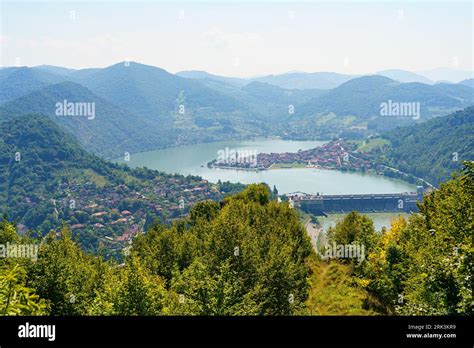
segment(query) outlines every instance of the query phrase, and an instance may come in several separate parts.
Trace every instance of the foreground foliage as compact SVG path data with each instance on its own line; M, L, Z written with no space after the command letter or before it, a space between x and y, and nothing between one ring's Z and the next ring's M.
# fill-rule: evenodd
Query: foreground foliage
M308 294L307 279L310 270L304 262L311 252L310 242L299 222L298 214L286 204L280 204L270 198L270 192L265 185L252 185L243 192L224 200L221 204L209 201L199 203L191 211L189 218L181 220L170 227L155 225L145 234L137 237L124 264L103 261L101 257L93 256L82 251L66 229L58 235L52 231L40 244L38 261L24 261L27 272L26 283L48 304L51 315L157 315L180 314L207 315L288 315L298 313L303 307ZM5 237L12 226L4 220L2 233ZM0 262L11 262L7 259Z
M452 180L441 185L440 189L425 197L419 206L420 212L411 216L407 221L401 217L393 222L390 230L384 233L370 250L367 259L360 268L353 270L357 283L382 302L385 312L406 315L447 315L471 313L472 297L472 234L474 230L473 219L473 189L474 167L472 162L466 164L464 171Z
M420 205L420 212L407 219L396 219L389 230L376 233L371 220L356 213L349 214L328 233L329 241L341 244L364 244L366 255L360 263L353 260L337 260L323 261L312 252L310 242L296 212L286 202L278 203L265 185L251 185L241 193L225 198L222 202L204 201L194 206L187 218L176 221L171 227L155 223L147 232L135 238L124 263L105 261L101 256L84 253L66 228L59 232L53 232L41 240L18 236L13 225L5 220L0 224L0 243L40 243L38 260L8 258L0 259L0 310L2 315L241 315L366 315L381 314L436 315L467 314L471 313L472 293L471 288L474 174L474 164L466 163L464 171L426 197Z

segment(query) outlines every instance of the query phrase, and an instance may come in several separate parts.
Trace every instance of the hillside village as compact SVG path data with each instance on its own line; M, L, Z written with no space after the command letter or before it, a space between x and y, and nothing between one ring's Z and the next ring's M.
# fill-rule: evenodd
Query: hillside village
M200 201L221 199L225 194L220 188L218 184L211 184L206 180L196 177L164 177L158 176L145 186L136 188L125 184L116 185L110 184L98 188L93 182L87 182L83 184L71 183L61 183L56 195L48 202L49 220L56 221L56 226L60 226L61 221L65 222L79 238L86 248L94 250L104 247L112 251L119 251L126 245L138 234L142 232L151 224L157 221L167 224L187 214L190 208L196 203ZM26 232L28 226L20 225L20 231ZM30 204L34 207L35 203L30 200Z

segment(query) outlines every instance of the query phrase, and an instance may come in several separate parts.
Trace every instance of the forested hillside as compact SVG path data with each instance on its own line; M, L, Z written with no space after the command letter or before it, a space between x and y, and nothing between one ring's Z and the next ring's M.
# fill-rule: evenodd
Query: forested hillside
M47 115L58 125L67 132L75 136L82 146L90 152L111 158L122 157L125 151L130 153L159 148L173 141L173 134L163 128L159 129L154 122L144 119L136 122L137 115L116 106L93 93L88 89L76 83L70 82L62 82L62 83L50 85L0 106L0 121L7 121L16 116L35 113ZM94 115L56 115L56 103L63 103L65 99L68 103L94 103Z
M450 178L451 172L461 169L463 160L474 161L474 106L447 116L433 119L421 124L395 129L384 134L383 137L391 142L391 147L381 155L382 163L396 168L402 171L425 179L436 186Z
M443 114L436 110L449 110L453 108L461 108L472 105L474 101L474 95L472 89L468 86L453 84L444 84L428 85L420 83L400 83L386 77L374 75L375 76L365 76L351 80L323 95L315 98L302 107L300 111L301 116L317 113L327 113L332 112L341 116L353 115L365 118L380 115L380 104L389 100L397 102L419 102L421 111L420 118L425 119Z
M464 85L443 83L434 85L429 85L421 83L400 83L383 76L374 75L355 78L325 93L316 96L297 108L294 117L288 118L288 124L285 130L291 137L302 138L314 135L330 137L340 136L361 138L376 133L382 133L397 127L411 125L424 122L434 117L447 115L460 109L474 105L474 92L472 88ZM419 106L419 115L384 116L381 112L381 105L390 101L397 103L414 103Z
M203 199L218 199L227 193L241 189L243 185L226 183L219 185L213 185L198 177L174 175L170 175L147 169L131 169L127 166L110 163L84 151L73 137L62 130L48 117L43 115L27 115L17 117L0 124L0 212L7 214L9 218L20 224L23 233L28 229L34 229L39 236L53 229L58 229L64 221L78 234L84 247L89 250L97 250L101 242L106 242L109 249L120 251L124 243L134 235L148 226L155 220L166 222L187 212L192 205Z
M36 69L25 67L11 67L0 70L0 103L10 101L47 86L47 85L57 83L64 81L64 78L55 74L40 69Z

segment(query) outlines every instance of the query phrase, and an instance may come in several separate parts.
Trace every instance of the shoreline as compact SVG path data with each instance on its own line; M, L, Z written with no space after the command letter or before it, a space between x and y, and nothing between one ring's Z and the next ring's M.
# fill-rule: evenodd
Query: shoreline
M409 181L399 177L394 177L378 172L375 170L359 171L361 170L347 170L343 171L338 168L330 167L325 167L317 165L292 166L284 167L274 167L279 163L273 163L267 168L259 168L257 169L241 167L221 166L216 166L212 165L207 168L214 169L237 170L243 171L254 172L272 170L300 169L314 169L323 170L338 171L342 173L351 173L366 174L384 177L394 179L400 180L407 183L411 184L416 185L416 183L410 183ZM383 165L385 168L389 169L393 172L397 172L405 177L409 177L410 174L400 171L395 168L393 168ZM425 180L425 179L413 176L415 179L419 180L430 188L434 189L437 188L430 183Z

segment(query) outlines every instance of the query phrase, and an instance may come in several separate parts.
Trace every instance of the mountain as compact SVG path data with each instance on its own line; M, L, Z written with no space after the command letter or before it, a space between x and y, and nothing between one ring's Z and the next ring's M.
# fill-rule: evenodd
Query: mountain
M62 83L50 85L0 106L0 120L9 119L20 114L38 113L47 115L62 128L74 135L85 149L103 156L115 158L123 156L124 152L135 152L154 149L162 147L173 140L168 132L154 124L112 104L108 101L94 94L86 88L73 82L62 82ZM94 103L94 116L85 115L79 116L56 116L57 104L65 101L73 103Z
M196 80L187 79L167 73L166 70L131 62L127 65L121 63L102 69L88 69L72 72L67 76L52 75L38 68L28 69L29 79L18 79L17 84L31 86L23 89L23 94L0 107L0 113L8 117L22 113L42 113L53 117L56 122L76 136L83 146L92 152L108 157L122 156L124 151L136 152L176 145L221 140L231 137L248 137L266 134L268 128L261 115L250 109L241 101L230 95L208 87ZM97 116L92 122L86 118L54 117L56 103L64 100L75 102L95 102ZM36 80L31 77L41 74L55 76L49 82ZM65 80L69 81L53 85L47 84ZM8 76L3 69L0 73Z
M414 126L398 128L391 130L381 136L391 142L391 147L388 152L383 154L383 162L404 172L420 177L437 186L450 178L450 173L461 169L463 160L474 161L474 107L470 107L447 116L439 117Z
M192 109L207 108L228 112L235 111L244 107L237 100L221 94L204 86L197 81L183 78L169 73L162 69L129 61L128 67L124 62L100 70L90 76L83 84L97 94L117 105L128 109L147 118L166 120L173 114L178 112L178 108L180 104Z
M89 88L92 92L118 106L129 111L145 120L156 124L159 128L175 135L175 140L167 143L171 145L208 141L222 140L229 137L244 137L261 135L265 134L267 128L261 115L256 114L250 110L239 100L229 95L210 88L196 80L183 78L169 73L162 69L129 61L129 64L121 63L93 72L86 78L82 78L82 83Z
M313 99L303 106L300 111L303 114L329 113L331 112L341 116L350 115L367 118L380 115L381 103L391 100L395 102L420 102L421 118L434 116L439 114L438 109L444 109L461 108L472 105L474 101L474 97L468 87L461 85L442 84L430 85L418 83L400 83L382 76L373 75L357 78L349 81L327 93Z
M10 101L46 86L50 84L57 83L65 80L63 77L41 69L25 67L8 67L0 70L0 104L5 102Z
M375 74L387 77L396 81L405 83L416 82L428 84L433 84L433 81L430 80L423 76L409 71L397 69L392 69L388 70L384 70L378 72Z
M88 68L84 69L78 70L69 75L68 78L71 81L82 84L90 79L93 75L101 70L101 68Z
M326 113L333 112L338 115L345 115L368 116L374 111L369 109L371 104L376 104L378 112L380 101L380 96L384 90L390 89L401 84L386 77L373 75L375 76L366 76L354 79L349 81L321 96L316 97L303 106L299 113Z
M289 108L297 109L303 104L313 98L326 92L325 90L311 89L300 90L296 89L286 89L269 84L256 81L251 82L242 87L222 81L210 79L204 79L199 81L210 88L237 99L245 105L248 110L252 110L253 113L260 115L271 132L275 134L280 132L280 127L284 127L284 122L289 114Z
M459 82L459 84L468 86L472 88L474 88L474 78L469 78L471 79L462 80L464 81Z
M384 76L372 75L353 79L336 88L314 98L299 107L296 111L294 117L290 117L285 131L290 138L301 138L315 136L330 138L337 136L342 136L348 138L356 138L365 137L376 132L383 132L396 127L424 121L433 117L443 116L474 104L474 96L470 88L464 85L448 84L441 84L429 85L418 83L400 83ZM390 104L399 106L403 103L410 103L405 111L406 115L399 115L390 112L386 115L382 113L383 107Z
M262 102L267 102L279 104L299 104L324 93L327 91L315 89L307 89L303 90L295 89L286 89L266 83L254 81L242 88L242 91Z
M435 69L427 70L423 71L419 71L416 73L420 74L433 81L448 81L452 83L458 83L463 80L473 78L474 76L474 71L465 71L457 69L447 68L437 68Z
M246 79L237 78L231 77L227 77L211 74L204 71L191 70L189 71L183 71L176 73L176 75L185 78L202 80L203 79L207 79L224 82L233 85L240 87L244 86L250 82Z
M287 74L263 76L247 80L219 76L200 71L186 71L175 75L159 68L134 62L123 62L108 67L76 70L52 66L42 66L31 68L8 68L0 70L0 116L9 117L23 113L37 112L49 115L64 129L72 133L87 150L105 157L119 157L125 152L136 152L184 144L271 135L294 139L330 139L335 136L358 138L415 122L411 117L381 117L381 103L419 103L420 117L417 123L433 117L442 116L474 104L472 89L464 84L438 83L431 85L416 82L402 83L380 75L358 77L333 73L310 73L292 72ZM53 105L64 100L75 102L95 102L98 117L92 122L84 118L55 117ZM414 78L414 74L398 70L390 70L382 73Z
M304 72L292 72L294 73L289 73L277 75L271 75L255 78L252 80L255 81L266 83L287 89L330 89L335 88L344 83L356 77L355 75L347 75L330 72L302 73Z
M35 66L30 69L45 71L59 76L63 76L66 80L74 82L81 83L85 79L89 78L92 74L102 69L100 68L93 68L75 69L56 66L50 65L41 65L39 66Z
M465 84L441 83L436 83L434 86L437 90L442 92L451 97L458 100L463 103L467 102L472 104L472 100L474 99L474 92L471 87Z
M267 75L245 79L241 78L227 77L211 74L204 71L197 71L193 70L178 72L176 75L186 78L202 80L206 79L223 82L239 87L243 87L253 82L259 82L268 84L285 89L329 89L334 88L356 76L327 72L308 73L302 72L292 72L276 75Z
M294 114L295 110L298 110L300 106L316 96L326 93L326 90L310 89L301 90L297 89L286 89L265 83L254 81L241 88L239 98L244 101L252 110L265 116L267 121L272 127L273 134L280 134L286 128L286 120Z

